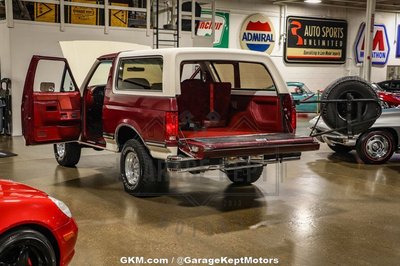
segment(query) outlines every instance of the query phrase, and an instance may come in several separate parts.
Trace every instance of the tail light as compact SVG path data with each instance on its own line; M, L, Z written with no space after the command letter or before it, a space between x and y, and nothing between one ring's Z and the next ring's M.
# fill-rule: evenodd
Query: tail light
M179 128L178 119L178 113L176 112L166 112L165 117L165 140L168 142L176 142L178 137L178 126Z
M286 127L290 133L295 133L297 124L296 119L297 119L296 115L296 111L294 103L290 94L285 94L283 97L283 105L282 103L283 109L283 113Z

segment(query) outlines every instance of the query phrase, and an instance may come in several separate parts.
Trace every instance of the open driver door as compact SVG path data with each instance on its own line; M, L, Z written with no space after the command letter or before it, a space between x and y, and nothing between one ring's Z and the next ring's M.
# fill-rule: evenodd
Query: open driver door
M39 56L33 56L30 63L25 82L21 107L22 131L26 141L26 145L66 142L78 140L81 132L81 97L79 89L73 77L69 66L67 60L63 58Z

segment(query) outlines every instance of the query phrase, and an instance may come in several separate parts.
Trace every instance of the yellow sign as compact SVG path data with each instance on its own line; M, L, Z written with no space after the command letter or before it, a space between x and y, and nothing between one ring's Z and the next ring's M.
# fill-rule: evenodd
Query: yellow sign
M111 13L111 20L110 24L111 26L122 27L127 27L128 25L128 11L124 10L111 10L110 15ZM116 3L111 3L113 4L111 5L128 7L128 4Z
M75 24L98 25L98 20L97 9L95 8L83 7L71 6L70 9L70 23ZM72 0L72 2L88 3L92 4L96 4L96 1L90 0Z
M35 3L34 6L34 19L35 21L46 22L57 22L57 18L56 14L57 14L56 6L55 4L39 3Z

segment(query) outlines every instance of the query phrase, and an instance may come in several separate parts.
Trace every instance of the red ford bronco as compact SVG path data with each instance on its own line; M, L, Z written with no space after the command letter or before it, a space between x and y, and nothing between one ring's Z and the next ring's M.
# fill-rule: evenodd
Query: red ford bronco
M300 159L301 152L319 149L319 145L313 138L295 135L296 115L294 104L283 79L269 56L258 52L226 49L198 48L177 48L152 50L130 51L103 56L97 59L83 83L80 91L75 82L66 58L36 56L32 58L26 78L22 102L22 113L23 133L27 145L54 143L54 151L57 162L63 166L75 166L79 161L82 147L91 147L97 150L108 150L121 153L120 166L121 177L126 191L135 195L146 193L170 171L198 173L208 170L222 170L232 182L243 184L255 182L261 175L265 165L286 160Z

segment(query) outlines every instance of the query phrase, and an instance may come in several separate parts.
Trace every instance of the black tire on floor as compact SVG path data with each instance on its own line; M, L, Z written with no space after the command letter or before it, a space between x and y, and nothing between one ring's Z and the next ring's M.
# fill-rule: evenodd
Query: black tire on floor
M71 143L61 143L55 144L53 145L54 153L56 159L59 165L67 167L74 167L79 162L81 154L81 147L78 143L74 142L69 142Z
M348 153L353 150L353 147L346 146L338 144L332 145L328 144L328 147L335 152L340 154L344 154Z
M357 139L356 150L358 155L363 162L367 164L382 164L388 161L392 156L394 152L395 147L395 143L393 135L389 132L384 130L373 130L367 132L360 136L358 140Z
M225 171L226 174L231 181L236 184L243 185L247 185L256 182L260 177L264 169L264 167L252 167L254 168L249 168L234 170L229 170Z
M347 99L347 95L351 94L354 99L372 99L378 101L379 99L376 93L368 82L358 77L351 76L338 79L327 87L322 93L321 100L330 100ZM347 103L321 103L321 115L325 123L332 129L346 127ZM364 132L369 129L378 117L380 116L382 109L379 104L372 102L363 102L361 110L361 121L366 121L363 123L352 127L353 134L358 134ZM352 110L351 119L354 120L357 118L357 103L352 103ZM338 130L338 131L345 134L347 133L347 129Z
M57 260L54 248L49 240L41 233L37 231L29 229L20 229L20 230L7 233L0 238L0 265L40 265L53 266L57 265Z
M125 191L135 196L152 196L158 192L158 185L168 183L168 175L164 163L152 158L148 151L141 142L135 139L130 139L124 145L121 153L120 162L120 172Z

